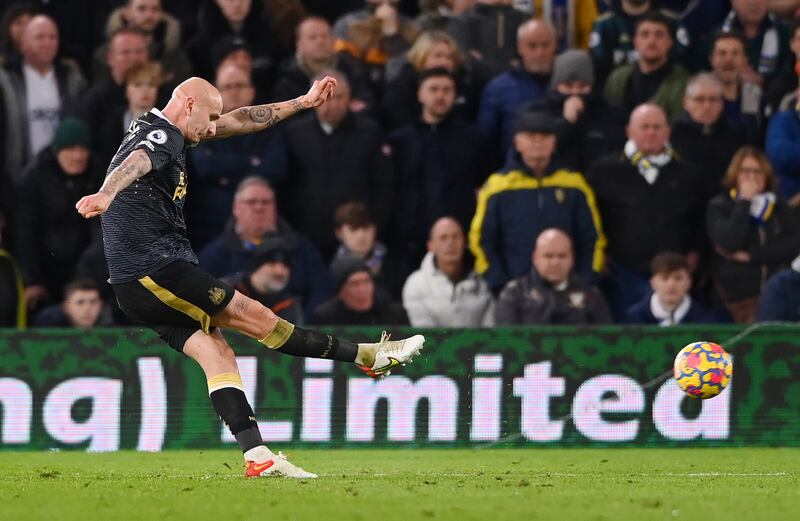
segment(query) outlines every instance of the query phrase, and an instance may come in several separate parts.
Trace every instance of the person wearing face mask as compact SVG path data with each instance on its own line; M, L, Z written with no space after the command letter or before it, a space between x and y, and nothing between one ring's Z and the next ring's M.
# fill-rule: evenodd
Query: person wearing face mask
M226 279L237 291L261 303L280 317L295 324L302 325L304 321L300 299L290 293L288 288L291 275L291 256L288 244L280 238L269 238L260 245L252 257L250 268L237 277Z
M590 56L586 51L574 49L563 52L557 56L554 65L549 88L545 97L526 106L526 110L539 111L547 111L557 119L558 145L556 155L562 164L580 172L586 172L590 164L612 150L621 148L624 143L624 116L620 110L607 104L603 98L594 92L593 64Z
M760 292L768 277L780 270L787 267L800 249L800 230L787 204L774 193L776 182L770 163L762 151L746 145L737 152L730 163L724 182L727 193L720 194L711 201L707 209L706 222L708 233L716 252L713 273L718 293L737 324L753 322Z

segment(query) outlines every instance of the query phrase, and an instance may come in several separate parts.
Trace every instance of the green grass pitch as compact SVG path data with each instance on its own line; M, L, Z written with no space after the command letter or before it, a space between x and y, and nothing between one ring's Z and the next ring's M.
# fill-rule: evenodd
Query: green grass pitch
M401 450L291 450L292 461L321 475L318 480L243 479L241 457L235 449L220 451L171 451L153 454L130 452L91 454L75 452L0 452L0 519L5 520L242 520L246 519L287 520L498 520L692 520L703 519L780 520L793 518L800 509L800 449L522 449L452 450L415 449Z

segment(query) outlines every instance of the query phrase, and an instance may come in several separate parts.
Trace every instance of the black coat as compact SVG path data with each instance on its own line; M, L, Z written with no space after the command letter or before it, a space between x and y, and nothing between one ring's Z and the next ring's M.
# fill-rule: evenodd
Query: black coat
M708 205L706 216L706 224L709 236L714 246L727 252L748 251L752 261L745 263L728 260L717 254L715 260L713 271L719 289L724 299L730 302L756 297L760 294L761 288L768 278L778 271L787 267L800 251L800 229L789 208L783 200L777 200L772 215L761 228L749 214L750 202L732 198L729 194L719 194Z
M594 190L605 233L608 239L607 252L609 257L624 267L645 276L650 274L649 262L656 254L668 251L683 253L700 250L703 243L702 212L702 190L698 175L691 165L675 158L662 168L654 184L650 185L624 155L616 154L600 160L588 171L587 180Z
M17 196L17 209L15 221L15 252L20 264L26 286L38 284L44 285L52 297L59 300L63 287L73 275L76 264L92 240L91 223L75 211L75 204L81 197L96 192L102 183L102 168L97 162L90 160L88 168L84 174L73 176L66 175L59 165L55 155L48 146L39 154L24 174L24 180Z
M312 317L311 323L321 325L384 326L408 325L409 321L405 310L401 304L392 301L381 292L376 291L373 307L365 312L357 312L346 307L338 296L319 306Z
M448 117L437 125L430 125L419 120L397 130L389 136L396 182L393 217L391 226L392 242L390 249L404 256L412 270L417 268L426 251L426 243L430 228L439 217L454 216L466 232L475 213L476 201L475 191L490 173L489 156L486 143L481 132L475 127L455 117Z
M533 268L530 273L524 276L510 281L500 293L495 309L496 325L568 325L591 324L609 324L613 322L610 311L603 297L596 288L585 285L576 277L570 277L567 287L562 290L557 290L549 283L543 280Z
M339 205L351 201L361 201L367 204L376 220L379 230L383 230L391 210L393 182L391 164L381 128L377 123L363 116L350 113L330 135L324 132L314 112L310 111L287 122L285 127L289 156L290 177L288 181L285 214L296 229L308 237L321 250L324 259L330 259L338 244L334 231L334 212Z
M591 164L609 153L609 151L621 149L625 143L625 128L626 124L624 113L618 108L610 105L599 95L584 96L584 110L574 124L563 118L563 107L566 97L549 88L545 96L527 105L524 110L546 112L556 119L557 139L557 148L555 157L559 164L584 174Z
M732 158L736 151L747 142L744 128L729 121L723 114L717 122L708 129L692 120L687 116L681 118L673 124L671 135L671 143L682 159L694 165L700 175L706 200L712 198L722 190L721 182Z
M296 56L284 60L279 69L276 81L270 96L271 101L278 102L296 98L307 93L313 81L301 67ZM368 110L375 109L376 96L370 85L365 68L350 53L341 52L336 57L334 69L343 73L350 83L352 98L365 102Z
M400 70L397 76L387 84L381 103L381 120L387 130L393 130L408 124L413 124L420 116L422 109L417 97L419 74L411 64L405 63ZM470 76L465 69L461 69L456 73L457 89L453 114L463 119L471 122L475 120L480 99L480 94Z

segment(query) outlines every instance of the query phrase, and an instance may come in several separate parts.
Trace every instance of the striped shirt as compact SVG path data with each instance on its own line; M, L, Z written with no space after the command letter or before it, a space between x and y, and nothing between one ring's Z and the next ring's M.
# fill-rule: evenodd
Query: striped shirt
M154 109L132 122L128 131L107 170L107 176L134 150L143 150L150 158L152 170L119 192L108 209L102 216L104 250L109 269L109 283L116 284L130 282L152 273L173 261L182 259L197 264L197 258L189 243L183 211L187 186L186 163L186 144L182 134L160 111Z

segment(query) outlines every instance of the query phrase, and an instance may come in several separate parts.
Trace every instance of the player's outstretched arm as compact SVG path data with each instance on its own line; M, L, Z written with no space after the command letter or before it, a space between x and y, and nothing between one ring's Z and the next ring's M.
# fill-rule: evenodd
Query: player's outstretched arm
M107 175L101 188L97 193L82 197L76 204L77 211L87 219L102 214L107 210L117 193L128 186L134 181L148 173L152 168L152 164L148 154L138 148L128 155L117 168Z
M308 93L293 100L262 105L242 107L222 115L217 122L216 138L220 138L249 133L265 129L303 110L321 105L332 96L336 82L334 78L328 76L314 82Z

